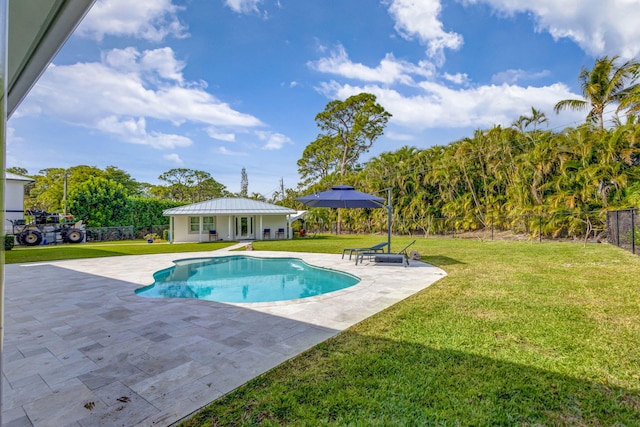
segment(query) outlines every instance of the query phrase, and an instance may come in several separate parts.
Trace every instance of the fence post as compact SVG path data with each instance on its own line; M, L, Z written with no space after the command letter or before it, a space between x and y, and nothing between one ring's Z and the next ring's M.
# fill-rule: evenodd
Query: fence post
M607 243L611 243L611 225L610 221L611 221L610 215L610 211L606 211L605 214L606 215L605 226L607 239Z
M632 252L633 254L637 253L635 251L635 234L634 215L634 209L631 209L631 236Z
M620 247L619 222L619 210L616 210L616 246Z
M542 216L540 215L538 216L539 220L539 242L542 242Z
M494 218L495 217L491 216L491 240L494 240Z

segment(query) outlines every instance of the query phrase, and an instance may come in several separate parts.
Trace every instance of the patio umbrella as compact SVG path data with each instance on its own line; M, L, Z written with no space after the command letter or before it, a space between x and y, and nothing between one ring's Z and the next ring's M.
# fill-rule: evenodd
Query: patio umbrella
M384 199L373 195L357 191L353 186L343 185L331 187L331 190L316 193L295 199L310 207L343 208L387 208L388 218L388 242L387 251L390 252L391 236L391 224L392 210L390 189L388 189L388 202L386 205Z

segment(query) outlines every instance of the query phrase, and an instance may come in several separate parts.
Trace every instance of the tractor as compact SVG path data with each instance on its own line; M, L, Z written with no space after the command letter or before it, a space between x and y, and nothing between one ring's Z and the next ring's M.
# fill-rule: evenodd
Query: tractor
M66 216L55 213L50 213L43 210L26 210L27 215L33 217L33 221L27 223L24 219L16 220L10 220L13 227L13 232L19 244L29 246L36 246L41 244L46 241L48 243L80 243L84 241L85 235L83 229L82 220L74 223L72 216Z

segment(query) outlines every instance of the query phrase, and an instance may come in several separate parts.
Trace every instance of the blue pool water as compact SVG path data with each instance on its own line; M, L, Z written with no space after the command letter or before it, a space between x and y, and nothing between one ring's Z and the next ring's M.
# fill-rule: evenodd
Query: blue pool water
M159 271L154 274L155 284L136 290L136 294L143 297L168 298L192 298L223 302L239 302L248 303L280 301L310 297L349 287L361 281L358 277L338 271L312 266L297 258L259 258L247 256L228 256L224 257L184 259L175 262L176 266Z

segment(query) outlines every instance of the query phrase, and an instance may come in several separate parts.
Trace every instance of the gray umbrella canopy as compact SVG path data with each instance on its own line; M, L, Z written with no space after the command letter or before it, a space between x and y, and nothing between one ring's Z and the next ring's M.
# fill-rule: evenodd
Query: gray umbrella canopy
M330 190L296 198L296 199L306 205L312 207L341 208L380 208L385 207L385 199L369 194L357 191L352 186L342 185L332 187Z
M385 199L369 194L357 191L353 186L343 185L331 187L331 190L316 193L309 195L296 198L296 200L310 207L341 208L387 208L388 214L388 242L387 251L390 251L391 235L391 220L392 210L391 203L385 204Z

